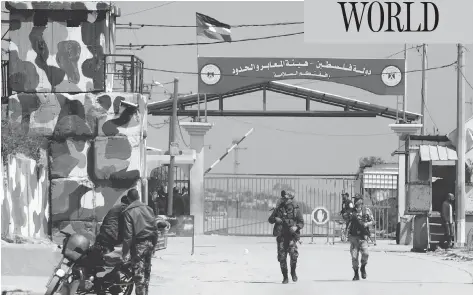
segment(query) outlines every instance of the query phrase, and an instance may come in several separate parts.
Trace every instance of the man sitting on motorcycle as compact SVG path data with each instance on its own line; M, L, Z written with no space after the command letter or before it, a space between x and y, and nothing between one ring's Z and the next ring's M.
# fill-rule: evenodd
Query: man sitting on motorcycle
M109 253L114 251L115 246L120 245L123 241L123 231L124 227L123 212L128 206L130 203L127 196L123 196L120 201L120 203L112 207L109 211L104 218L101 226L100 227L100 233L96 236L96 240L94 246L96 245L101 248L104 254Z
M92 264L96 265L99 264L104 263L103 257L104 255L114 251L115 247L121 244L123 240L123 233L124 225L123 212L130 203L126 195L121 198L120 202L111 208L104 218L98 234L97 233L96 239L91 252L88 257L88 261ZM120 274L116 272L107 275L110 279L116 283L120 283ZM122 289L117 285L111 288L110 291L112 295L118 295Z

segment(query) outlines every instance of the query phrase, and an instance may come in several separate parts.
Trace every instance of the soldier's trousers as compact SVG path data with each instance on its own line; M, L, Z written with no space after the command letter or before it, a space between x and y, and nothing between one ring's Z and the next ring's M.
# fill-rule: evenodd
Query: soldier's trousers
M131 250L131 256L132 267L134 274L133 280L135 285L135 295L147 295L150 278L151 266L151 260L153 252L154 247L152 241L143 241L137 242Z
M291 237L278 236L276 240L277 242L277 254L278 260L280 263L282 268L284 265L287 269L287 255L289 254L290 258L291 266L296 265L299 254L297 244L297 242Z
M352 261L352 267L354 268L358 268L359 266L359 255L361 252L361 264L362 266L367 264L368 263L369 253L368 248L368 244L367 240L361 237L351 236L349 237L350 245L350 250Z

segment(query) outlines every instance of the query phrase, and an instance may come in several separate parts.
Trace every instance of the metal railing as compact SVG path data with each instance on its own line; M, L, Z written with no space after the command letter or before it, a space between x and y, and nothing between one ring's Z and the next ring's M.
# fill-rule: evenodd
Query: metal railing
M9 61L5 60L2 60L2 65L1 63L2 69L2 101L7 98L12 94L12 91L9 85L9 75L8 77L9 69L8 71Z
M105 71L104 75L105 87L106 91L120 92L139 93L143 93L143 72L144 64L141 59L133 55L106 54L105 57Z
M301 232L301 236L340 236L341 226L339 213L342 205L341 193L346 192L352 196L362 190L361 181L356 179L355 175L315 175L311 176L291 175L223 175L209 174L205 179L205 204L204 231L208 234L239 235L250 236L272 236L272 226L267 221L270 214L280 196L281 189L295 193L295 199L304 216L305 226ZM373 201L366 204L372 211L375 221L374 231L377 238L394 238L397 220L393 221L393 216L398 216L395 205L397 198L397 190L389 189L388 193L380 185L378 190L364 189L365 197ZM314 209L320 206L326 208L330 215L330 227L313 225L311 213ZM391 175L385 179L389 184L392 180ZM385 191L380 194L379 189ZM376 199L379 195L384 197Z

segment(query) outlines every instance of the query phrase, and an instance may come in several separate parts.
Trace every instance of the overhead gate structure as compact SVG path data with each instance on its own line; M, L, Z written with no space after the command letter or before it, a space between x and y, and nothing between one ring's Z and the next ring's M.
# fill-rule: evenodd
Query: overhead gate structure
M280 196L281 189L295 194L295 199L304 216L305 226L300 236L327 236L327 227L319 227L312 224L311 213L313 209L320 206L324 207L329 211L332 222L330 233L337 235L335 228L340 228L340 212L342 203L341 194L346 192L353 196L357 193L363 192L366 198L372 201L367 204L372 210L375 218L377 238L383 238L395 233L395 225L389 218L396 210L392 200L397 198L397 190L385 189L381 185L379 190L363 188L363 175L325 175L245 174L208 174L205 178L205 205L204 230L206 234L236 235L249 236L272 236L272 225L268 224L268 219ZM378 175L378 183L397 183L397 178L390 175Z

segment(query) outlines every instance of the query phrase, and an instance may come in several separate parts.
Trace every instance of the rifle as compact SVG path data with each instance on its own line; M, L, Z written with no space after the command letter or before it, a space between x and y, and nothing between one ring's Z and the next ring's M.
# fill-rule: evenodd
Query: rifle
M371 234L369 228L363 226L358 219L354 213L355 213L355 209L353 207L348 213L350 217L349 216L350 223L354 224L354 225L358 231L360 231L362 235L367 237L372 243L373 241L371 238ZM363 218L364 219L365 219L364 215Z
M275 211L275 212L271 214L276 214L276 217L280 218L283 222L283 226L285 225L289 230L291 227L287 222L286 218L277 216L280 211L280 209L284 203L282 201L276 208L272 208L268 211ZM300 244L302 244L302 242L300 239L300 230L298 229L297 231L292 234L293 238Z

